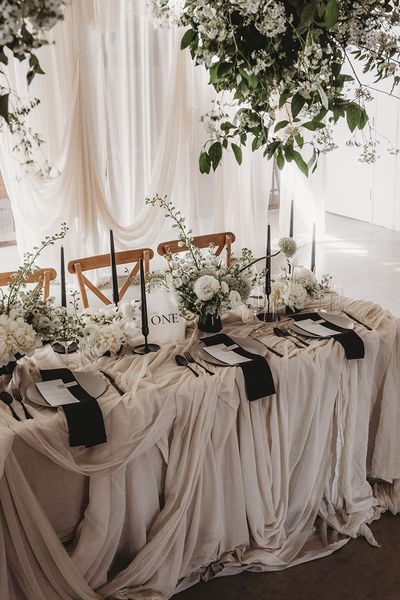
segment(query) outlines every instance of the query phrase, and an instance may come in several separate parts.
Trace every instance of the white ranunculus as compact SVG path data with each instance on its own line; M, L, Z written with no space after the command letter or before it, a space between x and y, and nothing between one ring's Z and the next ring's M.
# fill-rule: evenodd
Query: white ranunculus
M234 309L238 307L241 303L241 297L238 291L234 290L231 290L229 294L229 303L232 309Z
M199 300L206 301L211 300L215 293L220 290L220 285L218 281L214 276L210 275L204 275L196 280L193 288L195 293Z

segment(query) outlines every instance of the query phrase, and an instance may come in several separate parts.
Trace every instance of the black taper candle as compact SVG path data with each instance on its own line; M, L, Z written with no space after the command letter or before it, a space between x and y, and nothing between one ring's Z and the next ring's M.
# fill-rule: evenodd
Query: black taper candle
M268 222L267 229L267 234L266 257L266 261L265 266L266 270L265 277L265 293L268 299L271 293L271 236L270 225Z
M294 202L292 198L291 202L290 215L289 233L289 237L293 238L294 232Z
M60 258L61 266L61 306L63 307L67 307L66 289L65 270L64 248L61 244L61 254Z
M147 307L146 295L145 278L143 262L142 258L139 259L140 273L141 299L141 308L142 330L142 334L145 338L147 344L147 338L149 334L148 318Z
M313 227L312 239L311 256L311 271L315 272L316 263L315 265L316 255L316 225L314 222Z
M111 264L112 284L112 289L113 301L115 305L118 305L119 301L118 281L117 276L117 271L115 254L114 241L113 232L114 231L110 230L110 260Z

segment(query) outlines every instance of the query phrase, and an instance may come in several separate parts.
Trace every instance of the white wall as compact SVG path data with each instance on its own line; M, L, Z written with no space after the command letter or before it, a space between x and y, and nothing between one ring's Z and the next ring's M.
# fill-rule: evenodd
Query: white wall
M345 143L352 136L343 121L335 127L335 140L339 148L327 155L327 172L326 211L353 218L394 229L400 230L400 157L388 153L387 149L391 142L395 148L400 146L400 133L399 129L400 115L400 100L381 93L377 92L373 101L367 104L367 109L370 116L370 124L376 131L376 137L380 142L377 148L379 157L375 164L371 165L359 162L358 158L360 149L348 148ZM364 130L368 135L368 124ZM386 88L381 85L382 89L390 89L386 84Z

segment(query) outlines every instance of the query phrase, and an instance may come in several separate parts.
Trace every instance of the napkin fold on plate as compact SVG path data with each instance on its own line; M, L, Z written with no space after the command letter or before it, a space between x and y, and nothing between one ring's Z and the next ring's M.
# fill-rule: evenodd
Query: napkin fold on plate
M362 338L353 330L343 328L323 319L320 314L314 312L312 313L308 313L293 315L293 320L296 322L308 319L315 321L323 321L323 326L339 333L335 334L331 336L341 344L344 349L345 353L347 359L362 359L365 355L365 347Z
M66 417L69 431L69 443L71 447L83 445L87 447L91 447L106 442L107 440L103 417L101 410L96 399L85 391L78 383L73 374L69 369L64 368L54 369L40 370L42 381L48 381L56 379L60 379L65 383L77 383L67 388L69 392L76 397L79 402L72 404L67 404L62 406Z
M232 351L250 360L239 364L244 376L246 392L248 400L251 401L275 394L276 392L271 370L267 361L263 356L246 351L235 343L230 337L225 334L218 334L201 339L205 346L212 346L221 343L228 347L234 345L235 347Z

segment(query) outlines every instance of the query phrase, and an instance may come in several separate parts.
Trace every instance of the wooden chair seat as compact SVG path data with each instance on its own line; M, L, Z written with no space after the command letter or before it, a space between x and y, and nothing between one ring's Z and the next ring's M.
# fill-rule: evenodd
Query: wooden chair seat
M76 275L80 289L82 304L84 308L89 308L89 303L86 288L90 289L105 305L113 304L83 273L87 271L95 270L112 266L111 265L110 253L106 254L72 260L68 264L68 271ZM133 267L119 290L119 298L122 299L130 285L132 278L139 272L139 260L143 258L145 274L149 272L149 261L154 255L153 249L147 248L132 250L115 252L116 261L116 265L133 263Z
M219 256L225 248L226 250L226 264L229 266L231 262L231 246L235 239L235 235L231 232L221 232L217 233L197 236L193 238L193 245L199 248L208 248L212 244L216 246L215 255ZM159 244L157 250L158 254L162 256L167 256L175 253L188 251L187 246L179 246L179 240L171 240Z
M57 273L55 269L51 268L41 268L31 273L25 281L27 284L36 283L35 289L43 288L43 301L46 302L49 296L50 290L50 282L56 280ZM10 272L6 272L0 273L0 287L6 286L11 284L13 280L13 276L18 272L12 271Z

